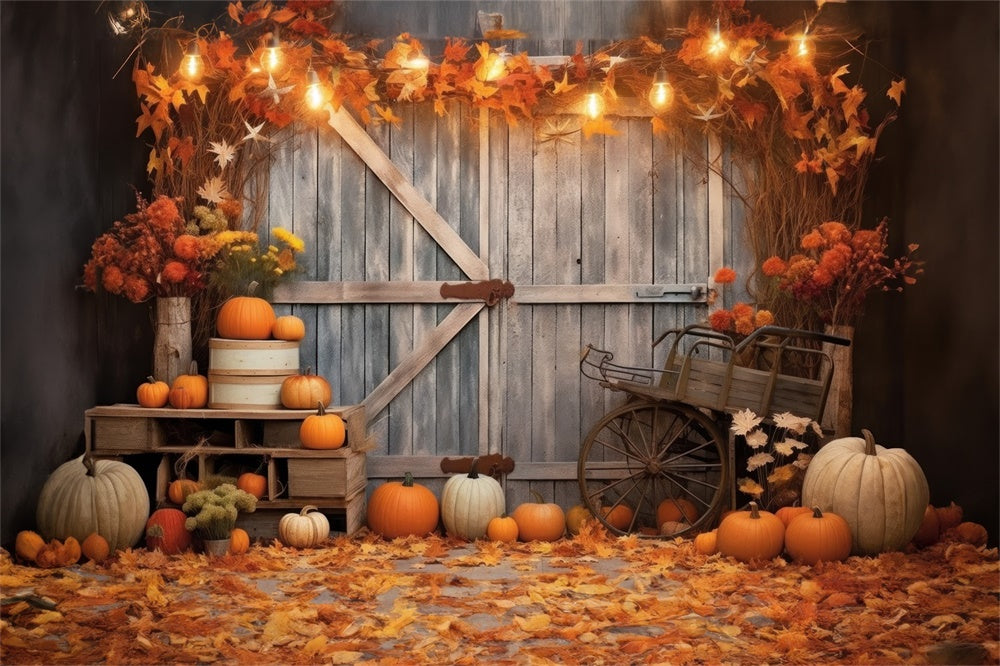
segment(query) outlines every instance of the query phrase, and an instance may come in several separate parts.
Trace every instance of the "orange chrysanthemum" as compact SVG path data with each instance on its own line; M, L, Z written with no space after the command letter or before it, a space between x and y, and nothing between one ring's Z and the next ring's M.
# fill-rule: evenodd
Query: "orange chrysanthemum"
M750 316L741 316L735 318L734 324L735 332L740 335L748 335L754 331L756 327L754 321L754 317Z
M729 284L734 282L736 278L736 273L732 268L726 267L722 267L717 270L713 279L716 284Z
M802 249L809 250L817 249L823 246L824 242L824 237L817 231L815 230L802 237L801 244Z
M200 243L197 237L189 234L182 234L176 238L173 244L173 253L180 259L191 261L197 259L201 251Z
M732 330L734 319L732 313L727 310L718 310L709 314L709 323L712 329L721 332L727 332Z
M754 311L752 306L746 303L738 302L731 309L733 316L738 319L743 318L752 317Z
M178 284L184 281L187 277L189 273L189 269L187 265L182 262L175 260L171 260L166 263L161 274L163 281L172 284Z
M761 309L756 314L754 318L754 324L758 327L762 327L770 325L774 323L774 319L773 315L769 310Z
M773 256L766 260L762 265L762 271L765 276L770 277L776 277L782 275L787 271L788 267L787 263L779 257Z
M136 275L130 275L125 279L124 288L124 292L127 298L136 303L140 302L146 299L149 295L150 288L146 280Z
M830 245L843 242L850 242L851 237L851 233L843 223L835 221L822 223L819 227L820 232Z
M231 222L237 222L242 214L243 207L241 202L235 199L227 198L217 204L217 209Z
M102 286L107 291L114 294L120 293L123 287L125 279L120 269L116 266L106 266L103 271L101 277Z

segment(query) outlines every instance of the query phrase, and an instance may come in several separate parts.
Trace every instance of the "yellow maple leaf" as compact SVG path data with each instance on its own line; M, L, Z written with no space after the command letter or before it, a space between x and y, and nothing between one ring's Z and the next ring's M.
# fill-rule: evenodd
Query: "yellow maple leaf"
M147 163L147 173L151 175L155 171L159 171L162 175L163 171L163 160L160 156L155 148L153 148L150 153Z
M551 623L551 617L547 614L542 613L533 615L526 618L521 616L515 616L513 621L524 631L530 633L541 631L549 627Z
M887 96L895 102L897 106L901 106L901 100L902 96L906 91L906 78L892 81L889 89L887 92Z
M307 656L312 656L321 651L327 645L327 640L325 636L321 634L318 634L303 646L302 650Z
M561 81L555 82L555 86L553 94L559 94L567 92L577 87L577 84L572 84L568 83L568 70L564 72L563 77Z
M847 74L849 70L848 65L843 65L829 77L832 89L835 94L844 94L848 93L849 89L841 80L841 77Z

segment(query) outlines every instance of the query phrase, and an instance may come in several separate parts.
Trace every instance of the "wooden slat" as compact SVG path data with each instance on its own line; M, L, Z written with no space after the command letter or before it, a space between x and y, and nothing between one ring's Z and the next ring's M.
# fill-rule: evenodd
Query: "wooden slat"
M704 293L707 283L677 284L646 284L539 284L515 285L515 293L511 300L512 303L521 304L600 303L656 303L703 304L705 300ZM690 297L694 288L701 288L701 292L697 300ZM661 294L657 296L650 296L655 293Z
M362 403L365 407L367 421L371 423L399 391L404 386L408 384L479 311L484 305L473 303L465 303L456 306L434 331L421 341L414 349L365 399Z
M479 257L470 249L456 232L413 186L364 130L343 107L335 111L331 109L329 123L364 161L368 166L466 274L471 279L487 279L488 269Z
M441 456L415 455L394 455L390 456L370 455L367 458L367 475L369 479L401 479L408 471L417 479L447 478L452 475L440 471ZM511 481L575 481L577 477L577 461L545 461L541 462L523 461L515 461L515 470L504 478ZM508 496L508 506L516 506L509 497Z
M492 378L490 340L491 332L491 321L495 320L490 309L482 309L479 315L478 346L478 363L479 377L477 397L478 427L477 437L478 443L477 452L481 455L488 453L490 445L490 390ZM487 265L487 269L492 275L492 268L489 264L490 250L490 214L491 196L490 161L490 111L483 106L478 113L479 148L478 152L479 192L479 256Z

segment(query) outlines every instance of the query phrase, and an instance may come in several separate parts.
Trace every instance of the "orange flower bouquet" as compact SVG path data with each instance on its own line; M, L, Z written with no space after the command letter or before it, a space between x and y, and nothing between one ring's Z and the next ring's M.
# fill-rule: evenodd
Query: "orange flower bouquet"
M84 287L95 292L99 286L109 293L123 296L136 304L157 296L192 296L204 290L208 283L208 271L222 245L215 236L240 215L238 202L233 201L214 210L196 206L196 220L189 223L181 216L176 199L160 195L150 203L137 193L137 211L127 215L93 243L91 257L84 267Z
M772 313L766 309L759 309L750 304L743 302L737 302L729 309L718 309L709 314L708 323L713 330L733 336L740 337L745 337L758 328L772 324L774 320ZM723 290L735 281L737 276L735 271L728 267L722 267L716 271L713 281ZM714 292L710 300L710 306L718 296L718 292Z
M862 312L866 297L872 289L901 291L904 285L914 285L918 274L922 273L922 263L912 258L919 245L910 244L905 255L891 260L887 254L887 230L888 220L884 218L875 229L850 229L842 223L834 221L823 223L803 236L800 245L803 252L784 259L774 255L762 263L761 270L764 276L776 280L779 291L788 294L797 301L809 305L826 325L854 325Z

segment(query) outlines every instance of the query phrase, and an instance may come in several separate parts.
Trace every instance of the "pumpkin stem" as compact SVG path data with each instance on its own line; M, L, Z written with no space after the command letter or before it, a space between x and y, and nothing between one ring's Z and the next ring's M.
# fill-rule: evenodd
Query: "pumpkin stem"
M406 472L402 484L403 487L413 487L414 483L414 480L411 472Z
M314 505L305 505L300 512L300 515L304 516L305 515L310 511L318 511L318 507Z
M538 504L544 504L545 502L544 498L541 495L538 491L532 489L530 492L536 499Z
M190 365L189 368L189 374L192 375L197 375L198 373L198 365L196 360L192 360Z
M867 429L862 429L862 434L865 441L865 448L864 453L867 455L876 455L875 440L871 431Z
M253 296L260 284L256 281L251 281L248 285L247 292L248 296Z
M760 517L758 506L756 502L752 501L749 503L750 519L759 519Z
M478 457L474 457L472 461L469 473L467 478L476 479L479 477L477 469Z
M814 506L813 508L812 506L813 516L815 518L822 518L823 514L819 506Z
M96 475L96 463L91 455L86 455L83 459L83 463L87 470L87 475L92 477Z
M147 378L148 383L153 384L155 384L157 380L155 378L153 375L148 375Z
M325 415L325 408L322 402L323 401L318 401L318 408L317 413L320 417Z

